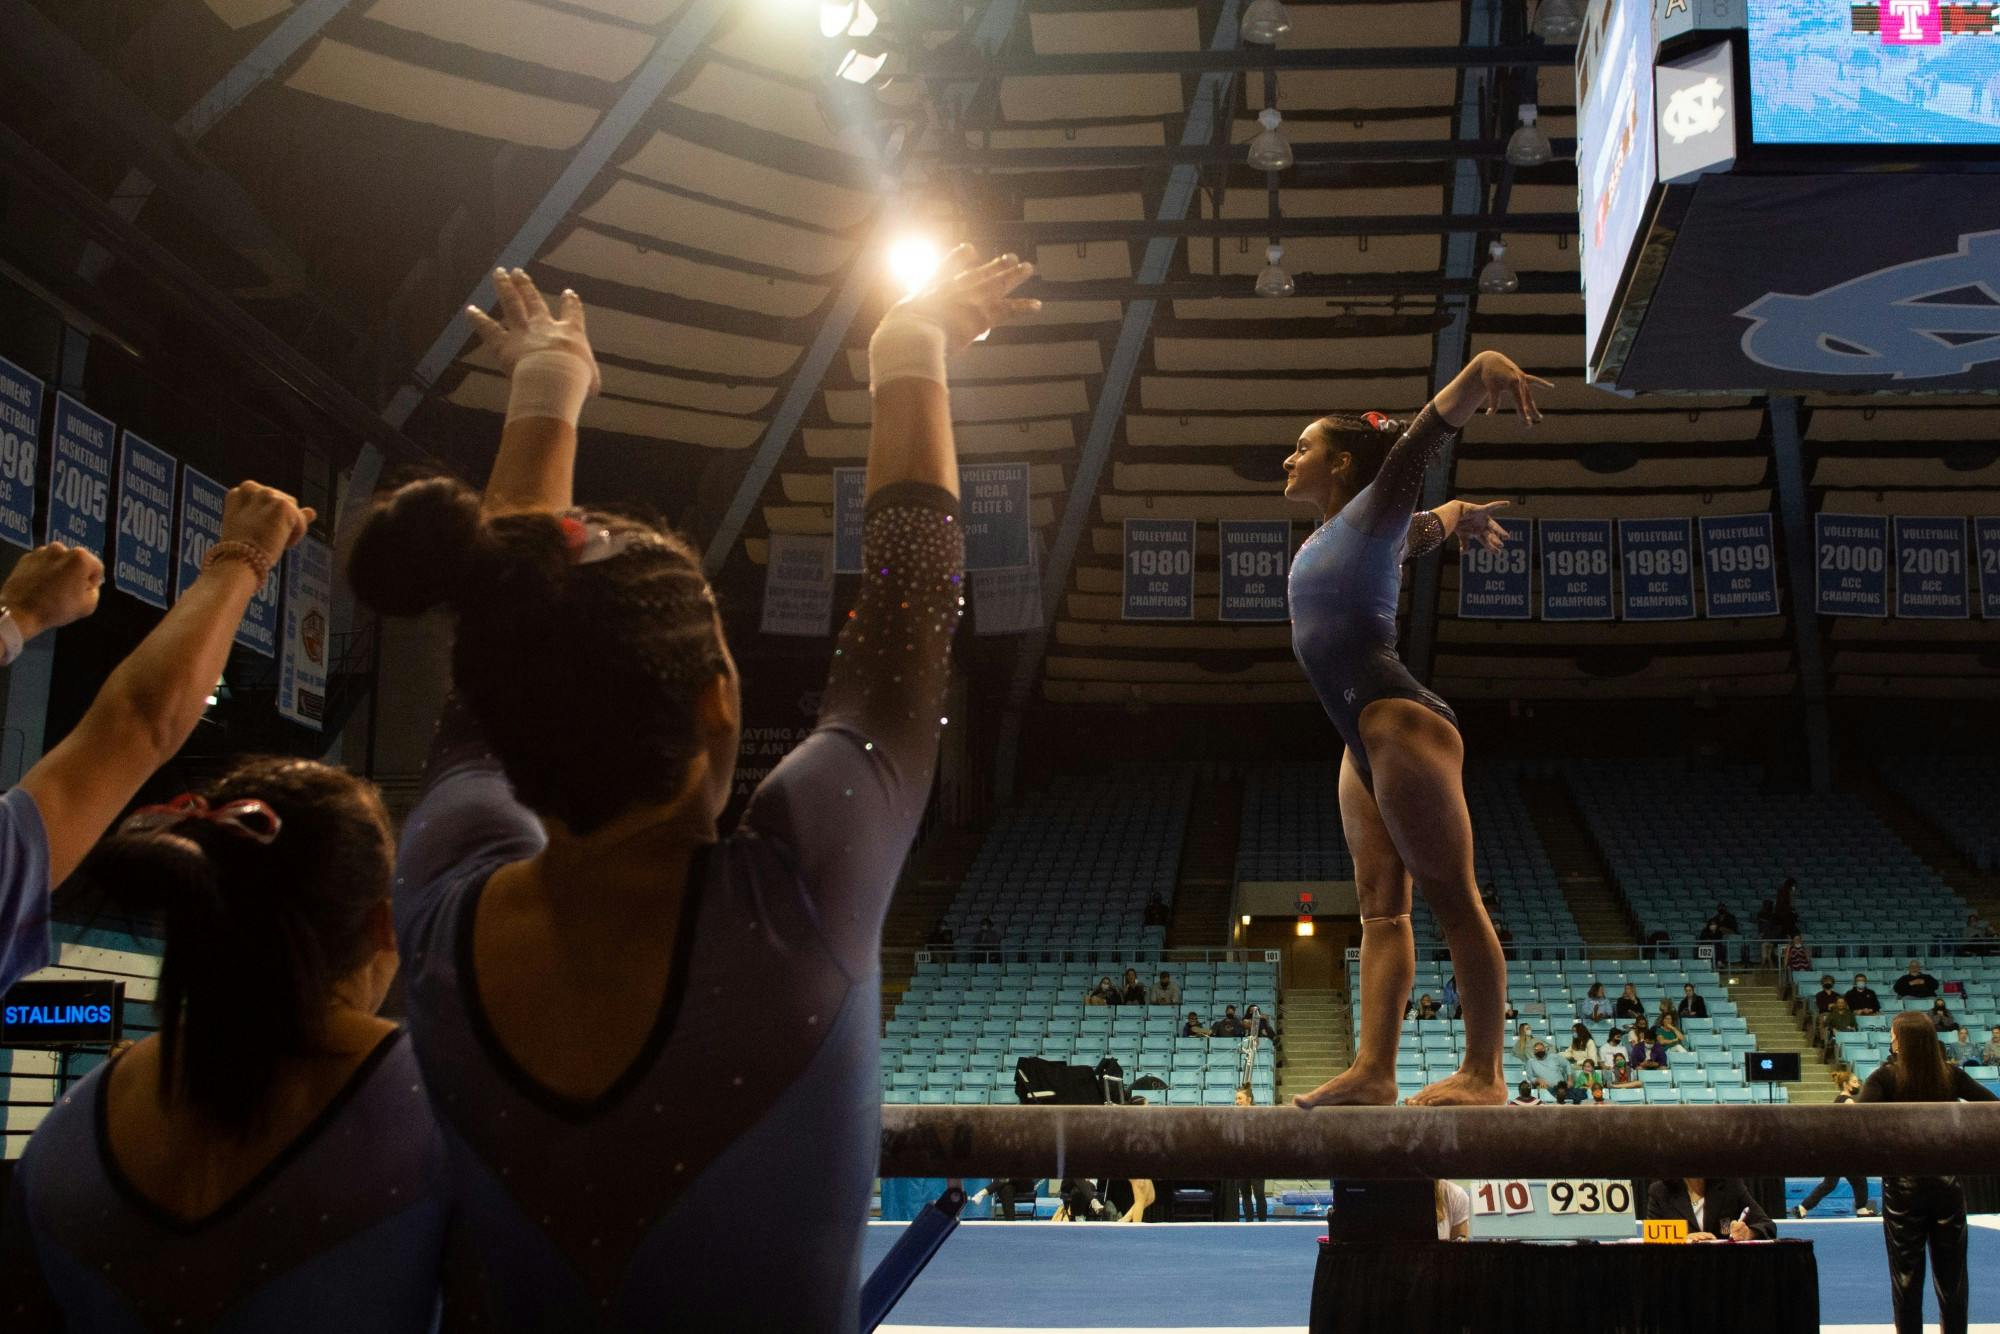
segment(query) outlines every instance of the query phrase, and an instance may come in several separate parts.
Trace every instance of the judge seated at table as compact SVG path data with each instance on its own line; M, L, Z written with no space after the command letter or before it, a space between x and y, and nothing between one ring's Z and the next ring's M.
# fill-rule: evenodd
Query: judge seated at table
M1648 1192L1645 1217L1650 1220L1678 1219L1688 1225L1689 1242L1774 1240L1777 1234L1776 1225L1750 1195L1740 1178L1678 1179L1653 1182Z

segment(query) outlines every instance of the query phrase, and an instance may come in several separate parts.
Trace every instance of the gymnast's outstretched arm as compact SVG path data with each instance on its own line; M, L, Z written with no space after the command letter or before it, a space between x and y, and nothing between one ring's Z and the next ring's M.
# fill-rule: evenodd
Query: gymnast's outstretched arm
M583 303L574 291L564 290L553 313L529 275L519 269L496 269L494 279L504 322L492 319L474 306L465 311L485 349L493 353L510 381L510 396L500 448L481 500L485 517L524 512L560 512L571 507L578 420L585 400L599 389L601 379L588 338Z
M1490 550L1499 550L1507 538L1506 530L1491 516L1491 512L1510 504L1504 500L1482 504L1460 500L1452 500L1434 510L1420 511L1412 517L1407 539L1406 559L1416 559L1439 547L1454 534L1463 541L1480 542Z

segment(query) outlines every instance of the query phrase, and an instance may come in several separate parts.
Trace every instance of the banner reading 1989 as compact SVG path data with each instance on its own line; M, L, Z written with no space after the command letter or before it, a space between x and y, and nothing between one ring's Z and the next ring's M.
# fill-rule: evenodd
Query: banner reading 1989
M1542 613L1544 620L1559 621L1611 620L1614 616L1612 601L1612 534L1609 520L1544 520L1540 523L1542 567Z
M44 387L41 380L0 357L0 538L24 548L34 546L33 519L40 422Z
M1623 586L1622 615L1629 621L1687 620L1695 617L1692 553L1692 524L1687 518L1618 520Z
M1773 519L1769 513L1750 514L1700 518L1699 529L1704 558L1707 615L1712 618L1746 618L1779 615Z
M1821 513L1814 518L1817 579L1817 609L1820 614L1884 618L1888 617L1887 576L1888 518L1880 516Z
M1532 549L1533 520L1509 519L1502 524L1508 536L1500 551L1490 551L1481 543L1461 543L1458 616L1468 619L1528 620L1532 618L1530 554Z
M114 426L111 421L59 391L57 399L51 445L51 479L46 538L103 555L107 532Z
M1988 619L2000 620L2000 517L1981 517L1974 520L1976 557L1979 574L1982 615Z
M163 611L169 605L171 535L176 460L128 430L123 433L119 477L118 520L113 553L113 584L121 591Z
M1123 620L1189 620L1193 618L1193 569L1195 546L1194 520L1125 519L1123 525Z
M1964 518L1896 516L1893 520L1897 571L1895 604L1896 616L1905 618L1958 619L1970 616L1965 560L1967 522Z
M1289 619L1288 586L1291 524L1287 521L1222 521L1218 523L1220 563L1220 597L1218 619L1225 621L1285 621Z

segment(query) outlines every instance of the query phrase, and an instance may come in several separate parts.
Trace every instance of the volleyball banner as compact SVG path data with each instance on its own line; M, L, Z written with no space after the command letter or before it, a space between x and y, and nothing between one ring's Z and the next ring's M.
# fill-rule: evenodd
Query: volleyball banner
M106 542L113 445L116 428L109 419L58 392L52 436L51 491L45 535L46 541L60 541L102 557Z
M1622 576L1621 616L1630 621L1663 621L1695 619L1692 524L1689 519L1618 520L1618 528Z
M1193 616L1193 571L1195 548L1195 520L1125 519L1123 525L1122 619L1127 620L1191 620Z
M121 591L163 611L169 603L173 502L177 460L127 429L122 436L119 475L118 521L114 543L113 585Z
M774 533L770 540L761 623L762 633L774 635L822 637L829 633L833 598L833 541L832 537Z
M1292 554L1290 521L1222 521L1218 523L1220 563L1219 621L1280 622L1289 620L1288 575Z
M277 709L282 716L316 730L324 730L330 654L329 613L332 573L330 546L318 539L307 535L284 560L284 635L280 658Z
M1034 563L1030 542L1030 474L1027 462L960 466L960 505L965 551L965 568L969 571L1025 568Z
M834 573L859 573L862 569L864 513L865 509L865 466L833 469L835 554Z
M1886 576L1889 523L1887 517L1821 513L1814 518L1817 579L1817 611L1823 615L1886 618L1889 613Z
M1533 617L1531 602L1532 574L1530 567L1534 522L1527 519L1508 519L1502 524L1508 535L1500 551L1490 551L1481 543L1461 543L1458 616L1465 619L1527 620Z
M1963 619L1971 615L1966 573L1967 521L1963 518L1914 517L1898 516L1893 519L1897 572L1894 614L1900 618L1927 619Z
M44 389L43 381L0 357L0 538L22 548L34 546L35 483L39 451L39 427Z
M1542 619L1550 621L1596 621L1614 619L1612 577L1612 526L1610 520L1542 520L1541 527Z
M1988 619L2000 620L2000 517L1982 517L1974 520L1974 526L1982 615Z
M1778 616L1779 610L1773 516L1767 513L1700 518L1699 529L1703 554L1707 617L1713 618L1744 618Z

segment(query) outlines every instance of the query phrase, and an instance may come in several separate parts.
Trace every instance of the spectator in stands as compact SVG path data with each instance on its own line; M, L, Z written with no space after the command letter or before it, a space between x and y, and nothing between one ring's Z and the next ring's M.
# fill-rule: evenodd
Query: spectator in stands
M1781 938L1797 931L1799 922L1796 899L1797 883L1796 878L1788 877L1782 882L1773 906L1774 920Z
M1504 1007L1504 1019L1507 1021L1517 1021L1519 1017L1519 1011L1509 997L1505 1002Z
M1789 972L1809 971L1812 960L1810 952L1806 946L1801 935L1794 933L1790 937L1785 956L1784 967Z
M1149 1004L1178 1006L1181 999L1180 990L1168 972L1161 972L1156 983L1146 999Z
M1542 1102L1532 1081L1524 1079L1517 1085L1516 1097L1511 1101L1511 1105L1532 1106L1539 1106Z
M1586 1025L1579 1021L1573 1026L1571 1043L1563 1050L1562 1055L1573 1067L1580 1067L1587 1062L1594 1063L1596 1055L1596 1046Z
M1948 1008L1944 999L1940 997L1934 1001L1929 1016L1934 1028L1940 1035L1959 1033L1960 1025Z
M1267 1017L1263 1015L1259 1006L1249 1005L1244 1016L1244 1024L1246 1036L1275 1041L1275 1031Z
M1966 1331L1968 1314L1967 1241L1964 1191L1953 1177L1884 1177L1882 1200L1896 1330L1922 1332L1924 1267L1927 1248L1944 1331ZM1997 1096L1960 1069L1947 1064L1934 1027L1921 1012L1897 1014L1891 1025L1891 1058L1869 1076L1857 1101L1911 1103L1994 1102Z
M1613 1056L1610 1071L1607 1077L1609 1086L1614 1089L1631 1089L1643 1087L1631 1069L1627 1055L1621 1050Z
M1712 918L1704 922L1696 937L1697 944L1714 945L1719 944L1726 938Z
M1709 1017L1705 999L1697 993L1696 989L1692 983L1685 983L1684 992L1678 1006L1679 1016L1683 1019L1705 1019Z
M1086 1004L1095 1005L1117 1005L1121 1003L1121 993L1108 975L1100 978L1099 983L1086 995Z
M976 962L985 963L1001 963L1001 956L999 949L1002 943L1001 937L990 916L981 919L979 928L975 936L974 943L981 951L976 958Z
M1567 1083L1568 1065L1562 1058L1551 1054L1545 1041L1537 1039L1529 1057L1524 1063L1525 1073L1531 1084L1538 1090L1549 1090L1552 1094L1558 1084Z
M1439 1179L1434 1182L1434 1198L1438 1240L1465 1240L1469 1238L1469 1222L1471 1214L1471 1198L1468 1191L1449 1180Z
M1440 1002L1441 1014L1448 1019L1455 1019L1459 1017L1460 1007L1459 993L1455 974L1448 977L1444 986Z
M1612 1066L1614 1059L1621 1060L1625 1059L1627 1050L1626 1035L1614 1024L1607 1029L1605 1038L1600 1042L1597 1058L1601 1070L1609 1070Z
M1613 1017L1620 1019L1632 1019L1645 1020L1646 1010L1634 984L1628 982L1624 986L1619 997L1614 1004Z
M1170 914L1168 906L1155 891L1150 897L1145 909L1144 918L1144 925L1150 927L1156 926L1163 927L1168 926Z
M1650 1186L1646 1204L1646 1219L1679 1219L1689 1226L1689 1242L1775 1240L1778 1230L1738 1178L1663 1180Z
M1592 1101L1600 1103L1604 1102L1605 1078L1594 1059L1587 1059L1578 1067L1574 1080L1574 1087L1583 1091L1585 1097Z
M1718 901L1713 919L1721 931L1728 934L1736 934L1739 930L1738 919L1723 901Z
M2000 1067L2000 1024L1996 1024L1982 1049L1979 1062L1982 1066L1993 1067Z
M1136 969L1128 968L1124 974L1119 1003L1127 1005L1143 1005L1147 1003L1147 988L1139 978Z
M1606 998L1603 983L1594 981L1588 989L1585 998L1578 1003L1577 1018L1590 1021L1600 1021L1614 1017L1614 1012L1610 1001Z
M1211 1024L1211 1032L1214 1037L1230 1039L1239 1039L1245 1035L1245 1030L1234 1005L1226 1006L1224 1017Z
M1812 995L1811 1000L1814 1016L1824 1015L1833 1001L1839 997L1835 978L1830 974L1825 974L1820 978L1820 990Z
M1651 1027L1655 1038L1661 1045L1669 1049L1679 1048L1685 1051L1686 1047L1685 1036L1679 1025L1677 1017L1672 1013L1671 1006L1663 1006L1662 1013Z
M1520 1022L1517 1027L1517 1031L1513 1046L1517 1059L1525 1062L1531 1053L1534 1042L1530 1025L1525 1022Z
M1879 1014L1881 1009L1878 996L1868 985L1868 980L1865 974L1857 973L1854 978L1854 986L1844 995L1849 1008L1856 1016Z
M1856 1031L1858 1023L1844 996L1837 996L1820 1019L1820 1040L1825 1043L1831 1043L1835 1033Z
M1895 993L1904 998L1927 999L1935 997L1940 990L1938 980L1923 969L1920 961L1912 959L1907 966L1906 973L1898 978L1894 986Z
M1825 1177L1792 1211L1792 1217L1803 1219L1840 1184L1843 1178L1840 1174L1832 1174ZM1869 1196L1866 1177L1851 1176L1846 1178L1851 1187L1857 1217L1875 1217L1877 1213ZM1861 1090L1861 1082L1850 1072L1842 1072L1835 1076L1837 1092L1833 1101L1837 1105L1847 1105L1855 1102Z
M1641 1042L1635 1043L1629 1055L1631 1064L1641 1070L1668 1068L1669 1054L1666 1045L1661 1042L1656 1031L1648 1028L1643 1031Z
M1417 1001L1414 1016L1418 1020L1431 1020L1439 1017L1439 1006L1428 993L1423 993Z
M949 957L954 953L955 936L946 919L941 916L928 935L926 941L926 948L934 954L942 954Z
M1211 1032L1201 1021L1197 1012L1189 1011L1179 1036L1188 1037L1207 1038L1211 1036Z

